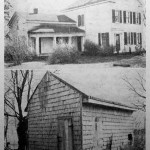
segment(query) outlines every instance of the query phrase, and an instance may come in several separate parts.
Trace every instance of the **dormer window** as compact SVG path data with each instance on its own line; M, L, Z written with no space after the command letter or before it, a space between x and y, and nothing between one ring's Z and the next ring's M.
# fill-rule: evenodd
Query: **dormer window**
M84 15L78 15L78 26L84 26Z

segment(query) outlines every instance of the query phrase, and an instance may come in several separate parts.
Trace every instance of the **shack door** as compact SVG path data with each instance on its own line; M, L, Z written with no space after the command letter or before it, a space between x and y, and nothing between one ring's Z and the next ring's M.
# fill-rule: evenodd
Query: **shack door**
M73 150L73 137L72 132L73 134L72 129L72 120L71 118L67 119L69 118L65 119L59 119L58 122L58 150Z

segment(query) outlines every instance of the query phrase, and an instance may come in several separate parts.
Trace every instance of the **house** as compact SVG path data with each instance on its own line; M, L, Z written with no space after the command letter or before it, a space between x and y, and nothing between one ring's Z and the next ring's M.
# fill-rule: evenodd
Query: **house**
M29 149L32 150L44 149L57 150L98 150L96 149L103 150L107 149L111 146L111 150L116 150L129 143L134 143L134 137L133 132L134 126L133 113L135 109L133 103L136 97L131 94L123 80L123 76L126 75L130 78L136 79L137 71L130 69L102 68L98 70L93 69L87 70L80 69L72 71L62 70L54 73L50 72L47 72L35 89L32 96L25 109L28 113L28 123ZM131 82L136 84L136 80ZM139 73L143 73L142 69ZM138 85L136 85L137 89Z
M127 0L79 0L64 10L62 12L66 15L74 20L78 23L78 27L86 31L86 35L85 39L88 39L96 43L101 46L104 46L113 45L116 47L116 51L123 52L130 52L135 51L135 46L141 46L145 49L145 33L144 16L143 11L144 13L144 7L140 0L131 0L133 1Z
M76 22L65 15L45 14L40 14L38 13L38 9L34 9L34 12L32 13L19 12L15 12L8 24L8 25L10 29L9 34L12 39L15 37L23 37L30 49L30 50L38 55L45 55L49 53L52 53L55 46L59 43L63 43L75 46L79 51L83 51L84 36L85 34L84 30L80 29L76 26Z

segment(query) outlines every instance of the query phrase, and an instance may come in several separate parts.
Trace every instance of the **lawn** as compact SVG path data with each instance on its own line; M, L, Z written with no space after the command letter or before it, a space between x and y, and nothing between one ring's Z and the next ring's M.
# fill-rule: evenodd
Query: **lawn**
M113 66L114 64L121 65L130 65L130 67L137 68L142 67L140 68L145 68L146 66L146 59L145 55L139 55L129 54L123 55L119 54L121 55L107 56L108 57L93 56L80 56L80 57L76 65L82 65L91 64L96 65L96 64L100 66L101 67L115 67ZM25 62L18 66L12 66L12 63L5 63L5 68L10 69L43 69L49 67L60 66L64 66L64 65L61 64L57 65L48 65L46 61L47 58L43 59L44 58L37 60L29 62ZM66 64L65 67L66 66L70 64ZM71 64L72 66L76 64Z

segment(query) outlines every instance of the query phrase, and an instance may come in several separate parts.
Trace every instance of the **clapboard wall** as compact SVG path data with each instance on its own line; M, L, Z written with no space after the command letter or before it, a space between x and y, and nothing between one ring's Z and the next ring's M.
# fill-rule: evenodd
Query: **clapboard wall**
M119 109L115 109L108 107L99 106L95 105L90 105L84 104L82 110L82 115L83 135L83 150L97 150L95 149L104 150L109 149L111 138L112 140L112 149L110 150L119 150L120 146L125 146L128 142L128 134L132 134L133 136L133 124L132 111L123 110Z
M74 150L78 150L81 149L82 144L81 127L81 96L78 92L62 82L55 77L47 73L44 77L41 82L38 86L32 98L28 107L28 122L29 144L29 149L32 150L54 150L58 149L58 141L57 137L58 133L58 117L63 117L68 116L72 117L73 125Z

